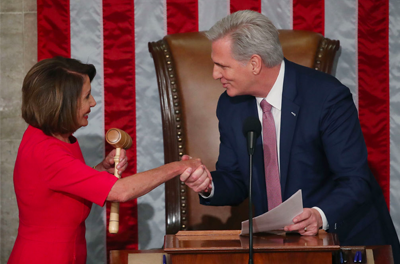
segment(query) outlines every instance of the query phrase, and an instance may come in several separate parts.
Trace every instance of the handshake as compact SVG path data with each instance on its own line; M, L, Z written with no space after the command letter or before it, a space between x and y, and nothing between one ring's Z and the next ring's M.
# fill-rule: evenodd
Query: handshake
M189 167L185 169L185 170L180 176L180 180L183 182L190 188L197 193L201 193L206 196L207 196L211 193L212 185L212 178L209 170L201 163L200 159L197 159L200 164L196 169L193 169L193 167ZM193 158L187 155L185 155L182 157L182 161L189 161Z

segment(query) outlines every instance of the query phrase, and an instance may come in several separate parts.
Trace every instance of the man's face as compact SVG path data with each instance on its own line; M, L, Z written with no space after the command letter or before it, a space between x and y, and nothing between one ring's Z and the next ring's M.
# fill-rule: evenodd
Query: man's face
M220 79L223 86L227 91L227 93L230 97L241 95L251 95L251 91L254 80L254 76L252 73L252 65L248 62L240 62L236 60L232 57L231 46L231 40L229 36L225 37L217 40L212 43L212 50L211 57L214 63L213 74L213 79Z

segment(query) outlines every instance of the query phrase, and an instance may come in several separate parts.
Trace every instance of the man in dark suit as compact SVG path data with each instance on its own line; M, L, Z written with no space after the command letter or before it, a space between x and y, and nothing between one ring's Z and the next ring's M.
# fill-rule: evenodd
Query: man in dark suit
M208 205L237 205L248 197L248 180L249 163L246 140L242 131L244 121L251 115L263 120L263 112L259 103L265 100L270 105L275 127L257 140L254 157L253 182L253 198L256 216L268 211L268 191L267 176L264 156L269 156L264 151L267 147L264 138L269 137L268 133L274 133L274 147L277 153L277 171L281 200L286 200L298 190L302 189L304 211L293 219L293 224L285 227L285 231L297 231L303 235L315 235L320 228L337 233L341 245L366 245L391 244L396 262L400 263L400 248L398 239L381 190L370 170L367 161L367 151L358 119L358 114L349 89L332 76L293 63L284 59L276 28L265 16L253 11L240 11L226 17L213 26L207 34L212 43L213 77L219 79L226 90L219 99L217 110L220 134L220 152L215 171L211 172L212 178L212 188L208 187L211 179L197 176L197 171L185 173L180 177L188 186L201 194L201 203Z

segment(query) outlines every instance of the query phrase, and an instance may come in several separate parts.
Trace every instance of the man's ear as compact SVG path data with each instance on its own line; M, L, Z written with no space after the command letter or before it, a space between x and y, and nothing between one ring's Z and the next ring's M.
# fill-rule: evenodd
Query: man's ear
M250 59L250 63L252 72L254 75L258 75L261 71L262 67L262 60L260 56L254 53Z

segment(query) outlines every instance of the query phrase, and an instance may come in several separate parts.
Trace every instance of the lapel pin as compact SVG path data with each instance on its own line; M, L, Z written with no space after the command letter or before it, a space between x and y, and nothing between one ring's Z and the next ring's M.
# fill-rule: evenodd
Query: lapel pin
M294 116L295 116L297 115L293 112L290 113Z

